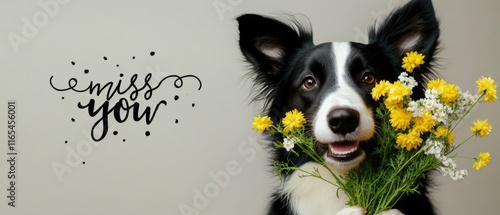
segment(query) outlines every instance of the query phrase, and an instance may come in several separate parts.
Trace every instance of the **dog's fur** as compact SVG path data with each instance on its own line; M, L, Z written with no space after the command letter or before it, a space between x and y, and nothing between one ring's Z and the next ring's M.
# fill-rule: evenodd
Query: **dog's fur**
M358 165L366 156L370 156L370 147L376 144L374 138L377 123L373 115L373 111L377 104L371 97L370 93L376 82L383 80L395 81L402 70L401 60L407 51L417 51L425 55L425 63L412 74L419 84L413 93L414 99L422 97L426 80L433 75L432 68L434 56L438 47L439 27L431 0L413 0L389 15L387 19L378 26L370 29L368 45L352 42L340 42L313 44L311 27L292 19L285 21L253 14L242 15L237 19L239 26L241 51L251 65L257 93L255 100L265 100L265 110L275 123L280 121L285 112L295 109L301 110L309 123L306 127L316 140L319 153L323 154L326 161L334 172L341 174ZM336 188L320 180L313 178L299 178L299 173L295 172L285 178L283 185L275 192L268 215L279 215L362 214L364 209L357 207L347 207L343 192L338 199ZM384 212L385 214L428 215L434 214L433 206L427 196L427 189L424 185L419 194L406 196L397 203L394 210ZM322 171L326 171L303 153L297 156L282 149L273 149L274 159L281 161L290 161L304 169L318 168ZM282 140L281 135L270 136L270 140ZM426 186L428 181L421 181ZM330 175L325 172L323 176Z

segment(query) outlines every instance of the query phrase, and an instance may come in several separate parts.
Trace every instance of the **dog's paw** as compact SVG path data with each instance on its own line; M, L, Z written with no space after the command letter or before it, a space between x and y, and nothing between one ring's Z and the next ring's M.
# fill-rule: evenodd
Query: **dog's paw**
M392 210L385 211L378 214L379 215L404 215L403 213L396 209L390 209Z
M366 210L364 208L357 206L350 206L352 207L345 208L339 211L336 215L364 215L366 214ZM390 215L389 213L388 215Z

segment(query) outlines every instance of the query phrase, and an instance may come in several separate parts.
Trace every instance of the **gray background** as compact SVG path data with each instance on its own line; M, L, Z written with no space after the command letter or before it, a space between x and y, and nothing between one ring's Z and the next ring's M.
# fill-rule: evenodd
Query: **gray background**
M255 1L246 0L180 1L12 1L2 0L0 8L0 99L3 104L12 99L18 100L18 199L16 208L7 207L7 162L0 162L0 214L182 214L178 208L192 208L193 214L264 214L272 187L279 185L267 163L268 156L260 144L259 135L250 129L252 116L258 114L262 104L249 104L250 81L243 77L247 70L237 46L238 33L234 17L244 13L256 13L268 15L283 13L298 13L306 15L313 23L315 42L340 41L366 42L366 27L403 2L394 0L348 1L332 0L302 1L297 0ZM465 90L476 91L475 80L482 76L490 76L500 81L500 72L498 67L500 22L500 2L491 0L472 1L460 0L441 0L434 3L442 28L442 51L438 56L441 76ZM151 70L154 76L195 74L203 81L203 88L199 92L189 87L176 89L170 85L156 91L155 98L165 98L169 103L168 108L160 110L151 126L141 122L110 123L111 131L118 130L118 135L109 134L102 142L95 144L88 139L88 132L94 121L83 111L76 108L76 103L96 97L69 92L57 92L50 87L49 78L54 75L62 85L69 77L78 77L81 82L118 80L119 71L129 77L133 74L143 76ZM437 186L431 194L442 214L496 214L500 190L497 178L500 174L499 115L500 103L483 106L473 112L456 132L458 141L468 136L471 122L477 118L487 118L494 127L491 135L481 140L475 138L459 151L463 155L476 156L478 151L490 151L493 158L491 165L480 171L471 170L472 160L458 159L459 167L469 169L470 175L463 181L455 182L447 177L435 176ZM24 36L22 31L26 21L33 23L33 17L39 19L36 31ZM72 170L58 178L53 166L58 164L65 165ZM65 160L75 150L85 163L71 164ZM14 47L8 38L14 34L23 36L26 42ZM0 147L0 160L4 160L7 151L6 142L2 141ZM0 122L6 122L6 105L0 105ZM57 4L48 12L43 7L47 2ZM86 76L81 72L85 66L93 69ZM152 105L153 101L142 101L140 105ZM179 101L173 102L173 95L181 95ZM155 57L149 57L149 51L156 51ZM0 134L2 140L6 139L4 129ZM144 134L146 129L152 133L148 138ZM138 56L135 61L130 61L130 56ZM106 56L110 59L104 62L101 56ZM116 63L121 65L119 69L112 66ZM197 103L195 108L190 107L192 102ZM70 118L78 119L74 124ZM76 66L70 64L74 59Z

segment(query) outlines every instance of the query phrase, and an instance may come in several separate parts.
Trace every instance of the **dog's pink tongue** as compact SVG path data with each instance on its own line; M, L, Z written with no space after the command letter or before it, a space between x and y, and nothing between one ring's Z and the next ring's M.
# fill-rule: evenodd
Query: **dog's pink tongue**
M356 151L358 146L359 141L344 141L340 142L330 143L329 146L331 153L336 154L347 154Z

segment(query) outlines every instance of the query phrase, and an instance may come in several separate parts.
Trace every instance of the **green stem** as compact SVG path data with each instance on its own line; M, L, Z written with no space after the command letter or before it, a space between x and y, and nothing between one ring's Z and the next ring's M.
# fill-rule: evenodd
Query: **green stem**
M345 186L341 179L327 166L322 157L319 156L316 152L313 145L314 145L314 141L312 139L308 138L308 142L311 142L308 144L298 144L299 146L302 150L305 153L310 157L316 162L328 170L328 171L335 179L340 186L340 187L344 188ZM311 146L309 147L306 146Z
M315 162L319 164L329 172L335 179L337 183L336 186L343 190L348 197L351 198L352 194L346 192L345 185L341 179L333 172L323 160L323 158L319 157L315 151L311 151L314 150L314 149L303 147L300 143L299 146L303 151L305 153L312 158ZM322 180L327 181L329 180L327 180L321 177ZM330 183L332 184L333 183L329 182Z
M402 171L404 167L418 155L423 152L423 148L420 149L405 162L395 173L392 177L391 179L397 176L399 173L400 172Z
M326 179L318 172L318 174L304 170L299 167L293 169L298 170L312 177L318 178L343 190L350 200L352 198L351 194L346 192L345 185L341 179L327 166L322 157L317 154L314 147L314 141L309 137L302 142L297 144L302 151L303 152L310 157L317 163L327 170L335 179L337 183L334 183ZM304 128L300 128L302 129L294 131L285 135L288 138L299 137L303 136ZM274 127L277 131L283 134L284 132L278 128Z
M339 185L332 182L328 180L327 180L321 176L321 173L320 175L318 170L318 174L316 174L312 172L307 171L300 168L295 169L301 172L308 174L306 175L301 175L304 177L312 177L320 179L328 183L337 187L339 187Z
M384 185L375 195L376 196L380 195L383 192L387 193L387 186L392 186L393 181L398 175L408 164L410 162L417 156L421 153L423 152L423 148L421 148L406 161L403 165L399 165L400 167L392 174ZM393 199L396 198L399 194L398 192L394 192L392 196L387 197L387 195L384 199L384 201L379 201L379 203L377 208L380 209L385 209L386 206L390 205ZM400 188L395 191L399 191L402 189ZM384 202L383 206L382 207L382 202Z
M451 132L453 132L455 129L465 117L466 116L468 115L473 108L481 99L482 98L483 98L486 92L483 92L477 100L475 101L474 102L471 106L471 107L467 109L466 113L462 115L460 119L458 121L453 127L450 131Z
M456 155L451 157L456 158L462 158L474 160L478 160L474 157L464 156L460 156Z
M448 155L450 154L466 142L470 139L476 135L474 134L471 135L463 141L456 146L452 148L453 149L445 154Z

